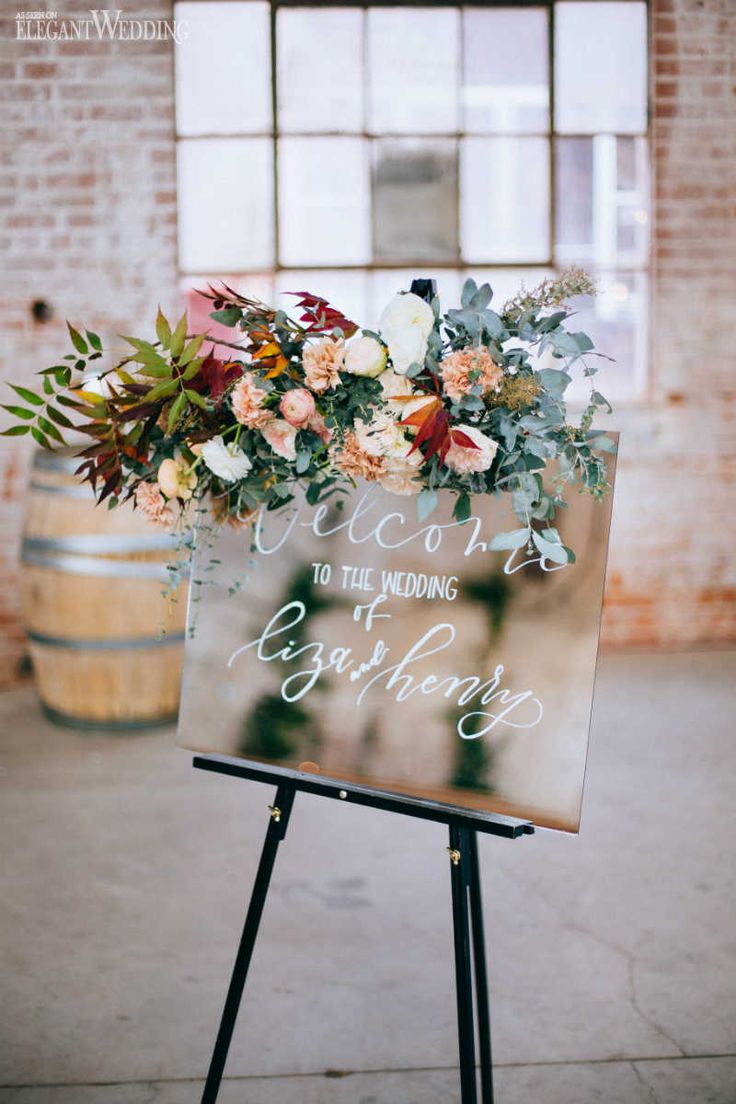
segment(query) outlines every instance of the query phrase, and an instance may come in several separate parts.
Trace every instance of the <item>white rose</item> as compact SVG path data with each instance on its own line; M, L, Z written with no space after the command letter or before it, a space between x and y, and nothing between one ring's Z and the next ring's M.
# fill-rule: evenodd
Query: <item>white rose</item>
M211 472L226 482L235 482L245 477L252 467L250 459L236 443L232 442L226 445L220 435L209 440L202 446L201 455L205 464Z
M380 318L379 329L383 338L388 346L394 369L400 373L404 373L412 363L422 363L427 350L427 340L434 326L434 314L430 305L417 295L410 292L397 294L384 310Z
M386 351L383 345L373 337L368 336L354 337L346 347L344 362L344 367L347 372L362 377L377 377L384 371L386 364Z

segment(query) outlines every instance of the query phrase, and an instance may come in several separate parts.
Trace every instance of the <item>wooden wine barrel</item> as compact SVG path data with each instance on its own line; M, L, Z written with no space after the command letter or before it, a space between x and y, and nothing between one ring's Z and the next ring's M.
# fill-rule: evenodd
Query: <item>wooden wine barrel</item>
M173 722L177 715L185 634L187 586L182 583L174 596L164 596L168 581L166 565L176 545L175 537L151 524L129 503L113 509L96 505L89 484L81 484L73 473L79 462L68 452L42 452L34 457L21 552L21 597L25 624L38 691L46 714L58 723L80 728L129 729Z

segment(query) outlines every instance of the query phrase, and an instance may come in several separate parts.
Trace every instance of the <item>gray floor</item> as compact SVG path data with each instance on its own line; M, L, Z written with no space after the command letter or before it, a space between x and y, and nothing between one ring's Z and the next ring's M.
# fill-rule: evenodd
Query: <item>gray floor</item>
M734 1104L736 1100L736 1017L733 873L736 652L687 656L611 656L602 661L581 837L542 832L516 842L481 838L492 984L498 1104ZM3 818L0 1104L197 1104L273 790L192 771L188 753L174 748L170 731L104 739L56 730L41 721L30 690L1 695ZM458 1100L447 855L442 827L299 796L279 861L220 1104L443 1104Z

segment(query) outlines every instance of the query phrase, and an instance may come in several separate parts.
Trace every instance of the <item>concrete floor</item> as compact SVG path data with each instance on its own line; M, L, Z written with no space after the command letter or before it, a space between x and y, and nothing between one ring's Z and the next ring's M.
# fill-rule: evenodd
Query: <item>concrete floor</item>
M491 974L498 1104L734 1104L736 1100L736 1017L734 915L733 687L736 683L736 654L608 657L601 664L581 837L542 832L513 842L480 838ZM169 731L111 738L80 736L44 724L29 689L0 695L3 865L2 875L0 1104L197 1104L273 793L269 787L195 772ZM300 795L279 861L219 1104L445 1104L458 1100L448 864L442 827Z

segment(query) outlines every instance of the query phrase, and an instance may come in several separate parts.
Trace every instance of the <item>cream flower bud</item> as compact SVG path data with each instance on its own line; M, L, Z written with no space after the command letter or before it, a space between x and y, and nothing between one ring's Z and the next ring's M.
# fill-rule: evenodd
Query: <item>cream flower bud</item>
M346 347L344 365L347 372L357 376L374 378L380 375L385 369L387 356L384 346L377 340L369 335L352 338Z
M197 477L195 472L190 470L189 466L183 461L168 458L162 461L159 467L157 475L158 486L167 499L178 498L185 501L191 498L197 483Z

